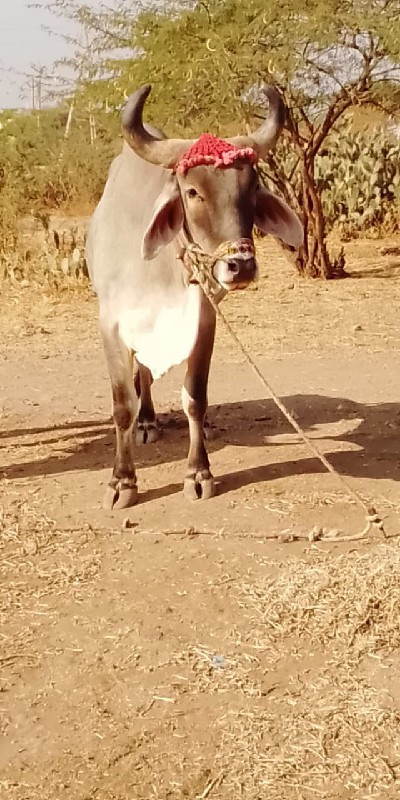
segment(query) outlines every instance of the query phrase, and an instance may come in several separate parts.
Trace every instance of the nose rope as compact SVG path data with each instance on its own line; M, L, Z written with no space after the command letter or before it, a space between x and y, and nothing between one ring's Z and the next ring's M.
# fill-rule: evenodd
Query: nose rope
M227 293L213 276L213 268L218 260L226 260L245 251L239 247L248 248L246 252L255 256L254 243L249 239L241 239L235 242L223 242L211 255L207 254L195 243L188 243L184 249L184 253L180 256L193 279L198 282L224 326L235 342L241 353L278 408L314 456L322 463L326 470L338 480L365 514L365 527L361 532L352 536L335 537L326 535L324 529L316 526L309 536L310 541L332 540L337 541L349 541L365 539L372 526L386 538L383 520L377 512L374 506L367 504L362 497L335 468L314 442L307 435L277 395L255 362L252 358L221 310L218 304Z
M218 261L224 261L228 262L232 258L238 257L255 258L255 248L252 239L246 238L241 238L234 241L226 241L221 243L212 254L206 254L198 244L194 243L188 243L184 249L183 255L179 257L183 260L185 267L189 273L190 280L198 282L202 287L208 297L213 299L218 304L226 294L226 290L221 285L215 278L213 272L213 268Z

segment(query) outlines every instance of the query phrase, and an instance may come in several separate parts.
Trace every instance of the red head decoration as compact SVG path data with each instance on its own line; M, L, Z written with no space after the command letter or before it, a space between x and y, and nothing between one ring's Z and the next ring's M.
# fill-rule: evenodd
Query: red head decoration
M176 172L184 175L191 168L202 165L213 165L217 168L230 167L237 159L246 159L253 163L257 162L257 153L250 147L244 147L240 148L229 142L218 138L209 133L201 134L199 139L186 150L175 165Z

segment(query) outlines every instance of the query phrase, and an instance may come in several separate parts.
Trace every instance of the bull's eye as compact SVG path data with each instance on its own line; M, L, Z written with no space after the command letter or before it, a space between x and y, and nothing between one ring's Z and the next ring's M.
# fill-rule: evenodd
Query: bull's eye
M194 198L198 196L198 192L192 187L187 190L187 196L190 198Z

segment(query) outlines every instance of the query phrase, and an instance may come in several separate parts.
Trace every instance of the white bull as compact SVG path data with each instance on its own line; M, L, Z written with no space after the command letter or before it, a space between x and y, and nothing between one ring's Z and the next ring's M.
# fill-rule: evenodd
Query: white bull
M166 138L158 131L142 123L143 108L151 87L145 86L130 97L123 115L125 142L122 153L112 163L104 192L91 221L87 244L87 262L93 286L98 296L100 325L111 382L116 439L116 460L104 501L106 508L125 508L138 499L133 447L133 427L137 418L137 437L144 442L154 441L159 435L151 394L151 383L174 365L187 360L187 371L182 392L183 407L189 422L190 443L184 493L190 499L207 498L214 494L214 483L204 442L204 424L207 406L207 385L215 331L215 312L199 286L190 282L184 259L185 245L193 241L210 255L223 242L245 241L245 255L237 251L216 263L213 275L225 291L243 288L257 277L257 267L253 246L253 226L277 236L291 246L299 246L303 238L302 227L298 218L282 200L261 186L254 164L275 142L285 122L286 109L279 94L274 89L266 88L270 104L269 116L254 134L229 140L232 152L223 163L188 163L183 156L194 142Z

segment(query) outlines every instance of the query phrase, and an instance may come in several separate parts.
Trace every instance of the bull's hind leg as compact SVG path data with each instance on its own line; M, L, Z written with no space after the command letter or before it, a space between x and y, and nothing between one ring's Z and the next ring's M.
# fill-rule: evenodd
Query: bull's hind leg
M151 443L156 441L160 438L161 432L157 422L151 392L151 387L153 380L150 370L137 362L135 362L135 371L134 384L136 393L140 401L139 413L136 422L136 444L142 444Z
M203 295L199 331L195 346L188 360L188 367L182 393L182 399L183 409L188 419L190 443L186 476L184 482L184 496L191 500L207 499L215 495L215 486L205 445L204 423L206 418L207 404L207 390L209 371L214 342L215 330L215 313L206 299Z
M129 507L137 501L137 485L133 449L133 430L137 407L137 400L132 382L133 362L132 353L124 344L120 338L117 325L109 326L102 324L101 327L105 352L111 381L113 405L113 413L116 435L116 455L113 473L104 497L103 506L108 509L119 509Z

